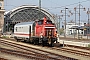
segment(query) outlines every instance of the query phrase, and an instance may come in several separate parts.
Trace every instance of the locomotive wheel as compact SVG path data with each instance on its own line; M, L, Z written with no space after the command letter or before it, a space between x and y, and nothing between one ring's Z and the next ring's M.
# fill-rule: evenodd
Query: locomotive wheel
M36 41L34 41L34 45L37 45L40 44Z
M54 43L51 43L51 47L54 47Z
M42 46L44 47L45 44L43 38L42 41Z
M17 42L19 42L19 38L18 40L16 36L15 38Z
M24 42L27 42L25 39Z
M36 40L34 40L34 45L36 45Z
M36 42L34 40L34 45L36 45Z
M39 43L39 41L37 37L34 41L34 45L38 45Z
M18 39L15 35L14 39L18 42L20 41Z
M51 44L51 40L48 40L48 44Z
M21 42L21 39L17 39L17 42Z
M54 43L55 48L56 47L60 47L60 43L58 42L59 43Z
M31 44L35 43L32 41L35 39L31 38L29 39Z
M54 43L50 43L52 44L48 44L48 46L53 47L54 45Z
M18 42L19 42L18 38L17 41Z

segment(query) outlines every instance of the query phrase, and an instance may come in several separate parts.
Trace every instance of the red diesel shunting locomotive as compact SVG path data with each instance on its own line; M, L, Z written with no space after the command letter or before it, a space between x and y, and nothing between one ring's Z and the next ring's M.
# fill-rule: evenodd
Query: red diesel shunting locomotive
M51 20L47 20L45 16L44 19L44 20L35 21L29 22L25 22L19 23L14 26L14 38L18 41L21 39L25 40L23 41L28 41L32 43L37 44L41 43L43 46L46 45L51 45L52 46L56 40L57 43L57 37L56 36L57 34L55 25L54 22L53 24Z

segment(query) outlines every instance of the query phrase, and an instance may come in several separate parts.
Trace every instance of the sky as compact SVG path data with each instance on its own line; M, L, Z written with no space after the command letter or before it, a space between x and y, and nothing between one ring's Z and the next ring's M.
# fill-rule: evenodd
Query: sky
M51 12L53 12L54 10L58 10L59 9L59 10L65 8L65 7L69 7L70 9L73 9L73 7L77 6L80 1L83 6L88 7L90 6L90 0L68 0L67 2L66 0L41 0L41 7L45 8L45 9L50 9ZM5 7L5 9L7 11L22 5L36 5L39 6L39 0L4 0L4 7ZM57 11L58 12L58 11ZM55 13L56 13L56 12Z
M88 8L90 8L90 0L41 0L41 7L45 9L51 13L57 15L66 15L64 14L65 10L64 12L66 6L70 12L71 11L73 14L73 16L69 17L67 17L68 22L70 20L74 20L74 7L78 8L77 9L77 13L78 13L79 9L78 10L79 6L79 2L81 4L81 8L84 8L85 6L86 10L86 11L83 11L83 9L80 9L81 15L82 15L81 18L84 22L85 21L87 20L87 14L86 14ZM39 0L4 0L4 7L6 11L8 11L18 7L18 6L25 5L35 5L39 6ZM59 11L63 10L63 13L62 13ZM70 14L68 12L67 10L67 14ZM64 17L61 18L64 20ZM79 15L77 15L77 16L78 16ZM78 20L78 17L77 18Z

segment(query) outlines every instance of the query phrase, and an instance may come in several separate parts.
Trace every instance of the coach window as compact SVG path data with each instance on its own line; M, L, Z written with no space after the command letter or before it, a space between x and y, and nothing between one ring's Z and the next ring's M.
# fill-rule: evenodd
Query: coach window
M17 31L17 26L16 28L16 33Z

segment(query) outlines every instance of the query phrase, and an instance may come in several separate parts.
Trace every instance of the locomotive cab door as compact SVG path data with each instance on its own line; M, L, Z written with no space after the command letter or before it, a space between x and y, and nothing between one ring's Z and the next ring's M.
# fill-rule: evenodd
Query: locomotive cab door
M45 34L46 37L50 37L48 36L53 37L54 33L53 29L46 29Z
M48 40L47 41L48 44L52 46L53 45L53 41L52 38L54 35L54 29L52 28L48 29L46 29L45 36L46 36Z

